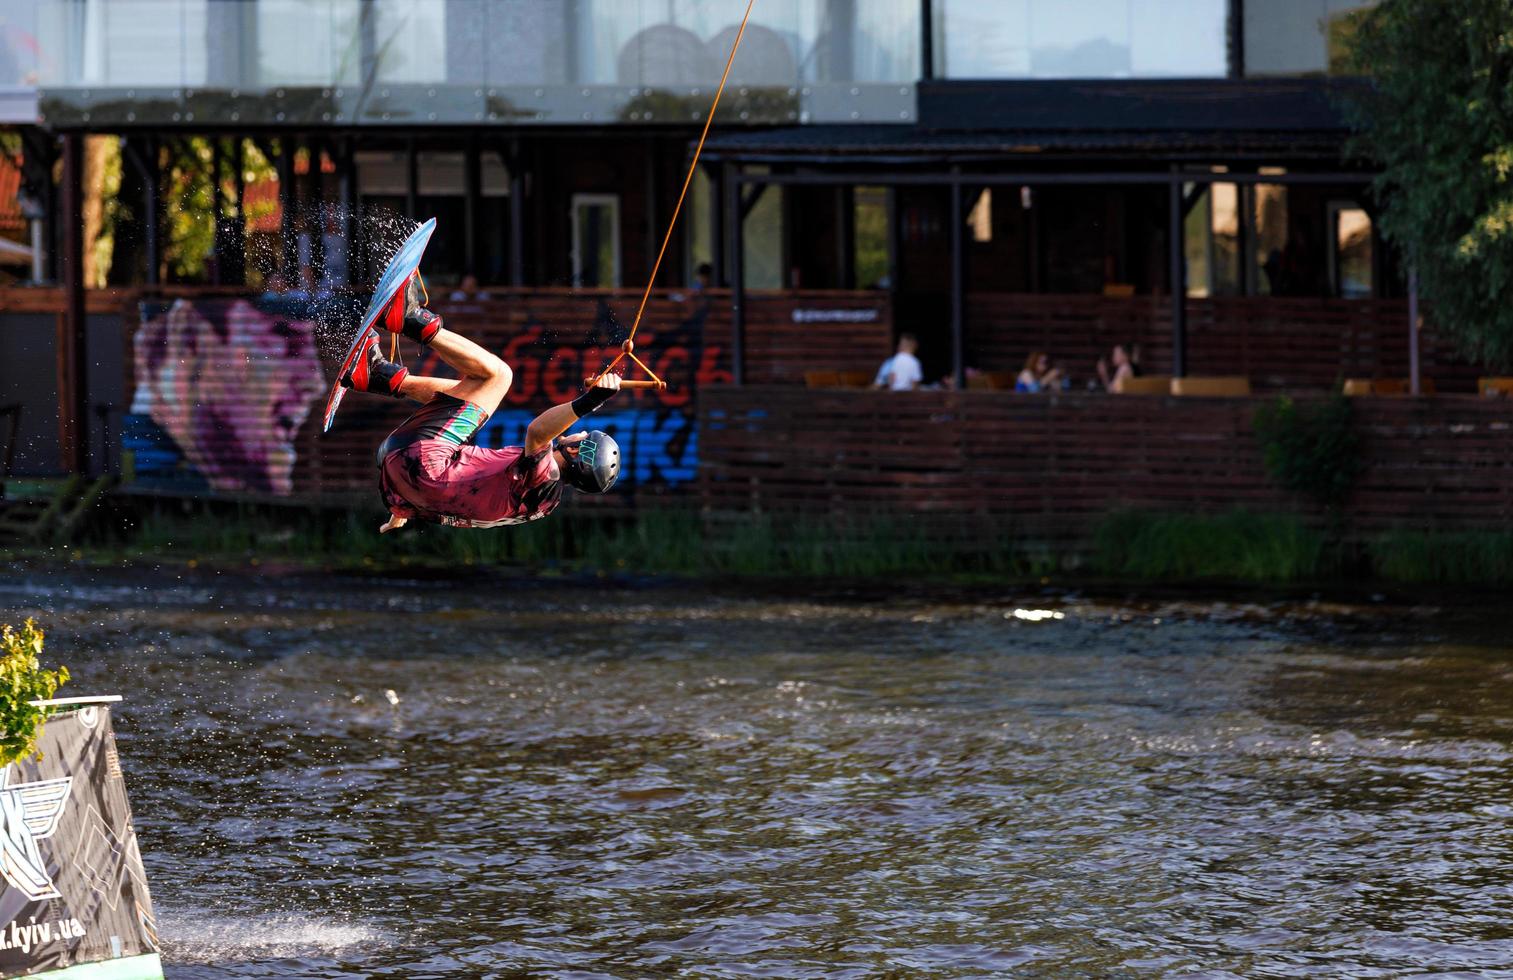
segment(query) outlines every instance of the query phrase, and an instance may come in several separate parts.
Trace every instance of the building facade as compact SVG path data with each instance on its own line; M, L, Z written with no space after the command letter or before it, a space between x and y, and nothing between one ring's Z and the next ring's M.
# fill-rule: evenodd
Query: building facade
M657 285L730 288L729 373L748 377L748 293L841 290L886 298L886 327L919 335L928 376L957 386L1013 369L1033 349L1050 348L1080 384L1093 381L1092 360L1113 341L1144 347L1148 370L1179 375L1250 357L1238 368L1282 389L1299 382L1280 355L1267 362L1243 331L1284 318L1306 332L1354 318L1394 332L1406 279L1377 237L1369 167L1350 159L1344 107L1355 87L1349 36L1368 3L1357 0L758 0ZM0 0L0 103L18 195L5 233L29 256L11 278L70 286L70 338L85 344L83 287L238 287L260 292L363 288L410 219L439 218L427 274L446 290L471 273L485 290L634 289L647 281L745 5L739 0Z

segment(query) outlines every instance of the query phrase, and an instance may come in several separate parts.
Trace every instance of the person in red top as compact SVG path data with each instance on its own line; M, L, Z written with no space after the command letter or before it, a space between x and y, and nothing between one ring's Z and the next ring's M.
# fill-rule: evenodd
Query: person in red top
M381 496L391 515L380 531L392 531L413 518L456 527L483 528L519 524L545 517L559 505L563 481L582 492L605 493L616 483L620 468L620 452L614 439L599 429L561 438L576 422L597 409L620 389L620 377L608 373L575 400L550 407L529 424L524 445L495 450L475 446L473 439L511 387L512 371L503 361L474 342L444 328L440 315L420 307L418 277L413 277L377 319L385 329L429 346L461 376L458 380L416 376L382 356L380 335L370 328L357 361L340 382L351 389L420 401L424 406L392 432L378 448Z

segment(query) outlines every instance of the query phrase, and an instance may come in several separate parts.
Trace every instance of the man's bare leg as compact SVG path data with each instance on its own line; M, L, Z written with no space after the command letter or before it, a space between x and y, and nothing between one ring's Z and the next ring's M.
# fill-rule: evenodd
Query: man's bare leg
M457 380L410 376L401 384L400 394L425 403L439 393L471 402L490 415L496 410L512 383L512 371L502 360L479 345L457 333L442 327L428 344L444 361L462 376Z

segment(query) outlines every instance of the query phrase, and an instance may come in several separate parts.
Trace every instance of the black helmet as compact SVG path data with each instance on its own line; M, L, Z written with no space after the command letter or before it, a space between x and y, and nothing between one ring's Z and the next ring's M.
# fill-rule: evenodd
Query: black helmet
M563 453L562 478L581 493L605 493L617 482L620 471L620 450L615 440L602 430L592 430L577 444L577 454Z

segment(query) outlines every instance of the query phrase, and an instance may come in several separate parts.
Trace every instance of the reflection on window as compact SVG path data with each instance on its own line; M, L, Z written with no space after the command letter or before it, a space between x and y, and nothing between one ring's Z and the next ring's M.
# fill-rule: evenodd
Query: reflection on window
M0 58L9 50L16 67L0 62L0 87L33 78L49 86L254 86L352 84L371 66L376 81L421 85L610 85L634 87L698 87L717 82L746 6L741 0L0 0ZM919 78L920 0L765 0L756 6L731 75L732 85L786 88L814 83L913 83Z
M329 0L312 9L306 0L260 0L256 5L256 48L258 77L279 84L316 86L330 83L351 84L360 78L359 21L359 0Z
M30 0L0 0L0 89L23 88L34 88L39 84L41 71L40 50L37 39L42 12L38 5Z
M1244 292L1241 264L1240 190L1236 184L1216 183L1203 190L1186 216L1184 227L1184 244L1187 263L1187 293L1195 297L1237 295Z
M1196 192L1199 196L1184 217L1183 238L1185 265L1185 285L1187 296L1201 298L1213 295L1213 267L1211 223L1212 196L1207 189L1195 190L1194 185L1185 185L1184 196L1189 199Z
M373 22L375 75L380 81L413 84L445 82L448 77L447 22L450 5L440 0L375 0L371 15Z
M1330 203L1331 224L1333 228L1331 269L1334 295L1348 299L1370 298L1374 292L1372 222L1367 212L1351 203Z
M154 86L203 85L206 80L208 0L186 0L168 5L154 0L119 0L115 2L80 5L78 37L82 40L76 74L80 84L107 84L122 77L140 85ZM162 42L164 38L176 42L165 51Z
M812 82L912 82L918 78L919 0L767 0L754 9L729 80L733 85L787 87ZM586 0L578 19L578 82L666 87L698 86L718 80L746 7L743 0Z
M889 264L887 189L880 187L858 186L854 192L854 253L853 258L854 280L858 288L872 289L888 287Z
M784 224L783 219L783 188L776 185L759 185L761 193L744 222L743 245L744 256L743 271L745 285L749 288L772 289L783 288L786 279L783 267ZM752 167L753 172L763 169Z
M1221 77L1227 73L1227 5L1226 0L1062 0L937 0L937 74L952 78L1185 77Z
M574 285L588 287L614 287L621 285L619 227L619 196L611 194L574 194L572 200L572 263Z
M688 202L689 210L687 217L687 267L684 280L691 285L696 281L696 272L700 266L713 261L712 226L713 210L715 206L712 181L701 167L695 172Z
M1303 259L1302 251L1298 244L1289 240L1287 189L1284 185L1257 185L1253 188L1254 254L1261 274L1256 280L1256 293L1263 295L1296 295L1297 281L1302 272L1299 266Z
M993 229L992 225L993 215L992 208L993 202L991 188L984 188L968 215L967 222L971 230L973 241L981 243L991 242L993 237Z
M1267 0L1262 3L1247 3L1244 7L1245 72L1250 75L1311 75L1351 73L1350 40L1363 12L1375 5L1375 0Z

